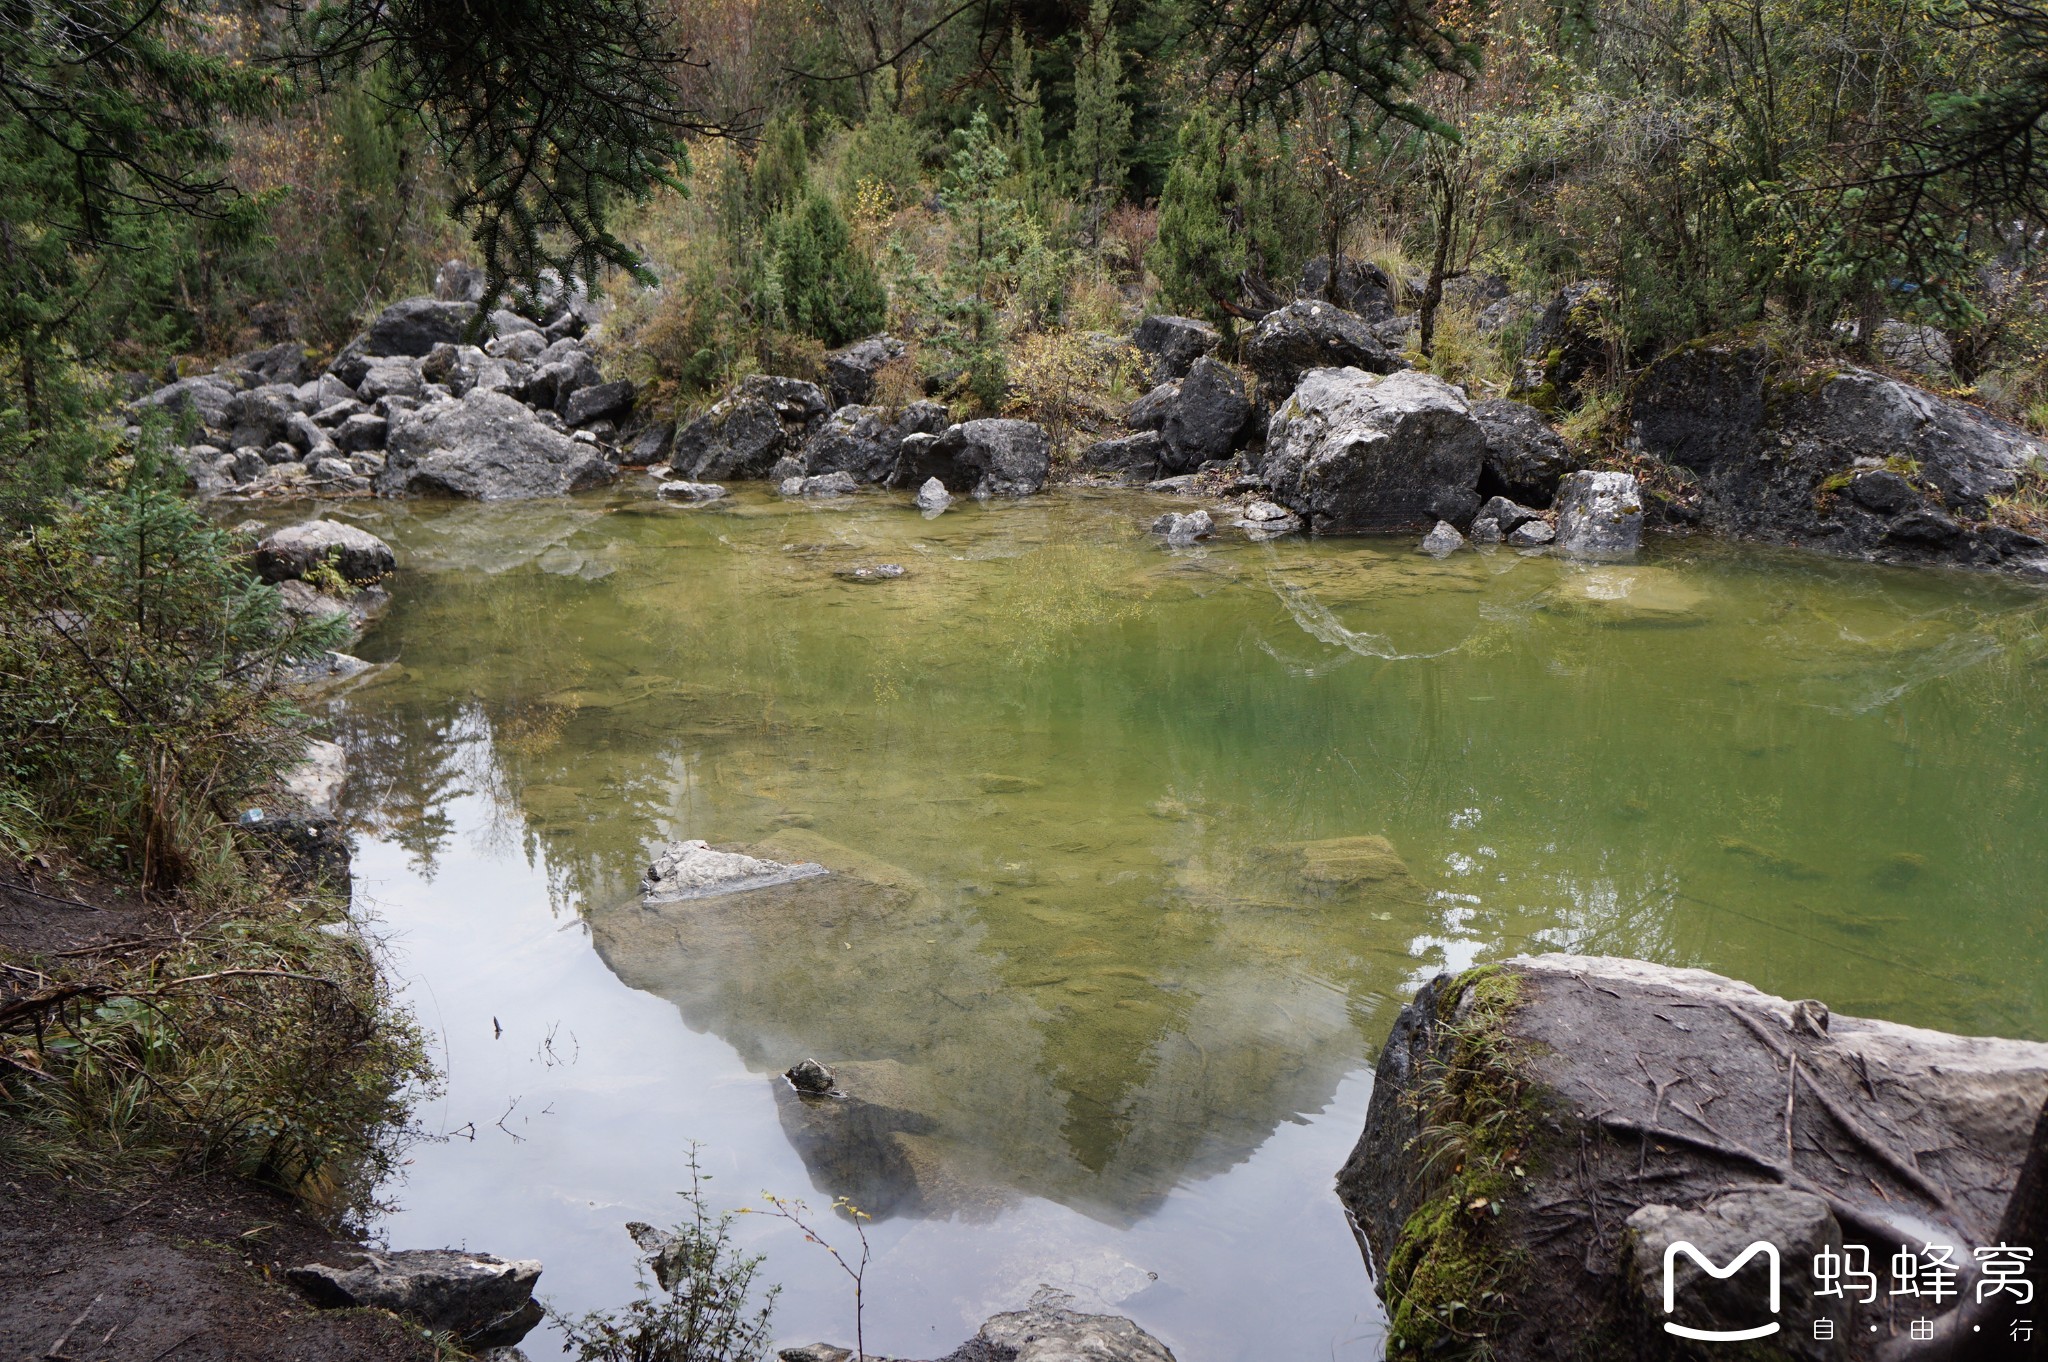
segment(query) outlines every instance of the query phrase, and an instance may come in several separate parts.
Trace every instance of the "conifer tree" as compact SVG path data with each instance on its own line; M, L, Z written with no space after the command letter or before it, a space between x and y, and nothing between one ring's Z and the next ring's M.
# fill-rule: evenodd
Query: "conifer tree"
M1067 173L1076 193L1088 203L1089 242L1097 240L1101 216L1122 194L1131 142L1131 111L1123 96L1122 60L1107 0L1093 0L1075 69L1074 88L1075 110Z
M1176 154L1161 193L1157 242L1147 261L1160 282L1163 300L1176 310L1222 322L1228 318L1223 302L1235 296L1244 261L1243 245L1225 216L1225 201L1234 188L1220 124L1206 112L1196 111L1178 133Z

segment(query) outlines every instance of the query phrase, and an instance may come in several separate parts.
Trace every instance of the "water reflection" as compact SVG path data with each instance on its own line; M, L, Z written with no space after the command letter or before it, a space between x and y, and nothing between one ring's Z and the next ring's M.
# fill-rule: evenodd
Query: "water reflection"
M558 912L582 915L606 966L769 1075L808 1054L838 1066L857 1101L822 1111L782 1097L782 1127L821 1185L896 1215L997 1218L1022 1198L1047 1197L1114 1226L1144 1218L1175 1188L1239 1165L1282 1124L1318 1110L1371 1053L1417 973L1526 948L1570 947L1707 965L1849 1010L1968 1030L2048 1035L2048 946L2029 891L2045 872L2041 599L2010 583L1667 545L1645 565L1586 569L1506 552L1427 561L1395 545L1282 542L1164 552L1139 531L1154 509L1141 498L1070 497L922 520L900 507L794 508L746 496L689 512L622 498L548 507L379 507L370 518L401 550L400 604L363 650L393 665L334 709L354 766L356 815L429 874L455 837L483 838L543 869ZM633 889L652 846L685 836L833 866L839 877L720 901L641 907ZM1387 839L1378 874L1331 870L1360 848L1368 836ZM903 579L855 585L834 569L902 562ZM460 828L448 809L467 795L491 814Z

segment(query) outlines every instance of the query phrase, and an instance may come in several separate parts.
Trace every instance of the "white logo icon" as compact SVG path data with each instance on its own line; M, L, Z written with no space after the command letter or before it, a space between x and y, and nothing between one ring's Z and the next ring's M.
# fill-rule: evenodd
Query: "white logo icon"
M1780 1308L1780 1262L1777 1247L1766 1241L1753 1241L1725 1267L1717 1266L1689 1241L1675 1241L1666 1248L1663 1264L1663 1307L1667 1315L1675 1311L1674 1263L1682 1251L1712 1278L1724 1280L1732 1276L1759 1254L1763 1255L1770 1268L1768 1302L1770 1313L1777 1314ZM1714 1342L1734 1342L1758 1339L1777 1333L1781 1326L1775 1321L1748 1329L1732 1330L1702 1330L1667 1321L1662 1326L1667 1333L1691 1340Z

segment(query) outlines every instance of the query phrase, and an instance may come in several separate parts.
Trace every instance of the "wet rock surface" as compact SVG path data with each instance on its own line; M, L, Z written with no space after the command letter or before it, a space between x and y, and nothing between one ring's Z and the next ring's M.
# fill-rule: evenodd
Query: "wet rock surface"
M659 853L644 874L640 892L647 903L660 904L712 897L783 885L828 874L824 866L811 862L788 864L712 848L703 840L688 840L670 845Z

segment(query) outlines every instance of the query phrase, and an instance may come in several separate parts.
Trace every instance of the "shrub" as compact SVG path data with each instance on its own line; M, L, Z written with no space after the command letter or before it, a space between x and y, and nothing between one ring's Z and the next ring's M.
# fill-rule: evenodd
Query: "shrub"
M887 298L873 266L857 248L846 220L826 196L812 191L775 222L770 241L781 288L781 305L792 329L835 346L878 331L886 318Z
M239 560L231 538L172 493L141 485L88 497L75 509L0 546L0 780L27 795L48 827L100 864L117 863L150 890L173 888L191 874L203 850L228 838L227 813L303 755L305 721L285 692L285 670L339 642L339 623L290 623L275 589L256 581Z

